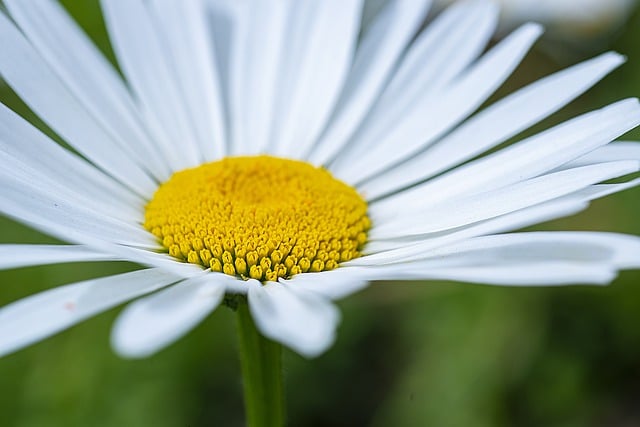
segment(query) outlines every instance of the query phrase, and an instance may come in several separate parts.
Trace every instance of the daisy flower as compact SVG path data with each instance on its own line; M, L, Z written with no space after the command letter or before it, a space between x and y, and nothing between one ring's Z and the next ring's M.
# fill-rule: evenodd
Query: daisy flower
M541 33L540 26L528 23L487 49L498 19L496 4L484 1L457 2L421 30L430 5L428 0L391 1L366 26L362 25L362 0L293 1L103 0L101 7L120 71L106 60L55 0L4 0L8 14L0 14L0 74L29 107L67 145L61 146L6 107L0 107L0 210L7 216L68 243L57 245L0 245L0 266L4 269L51 263L126 260L142 265L141 270L57 287L13 303L0 309L0 354L9 354L110 308L134 299L117 318L111 338L115 352L128 357L147 357L184 335L224 301L246 307L261 334L311 358L331 346L340 316L333 303L377 280L451 280L504 285L604 284L612 281L620 269L640 267L640 239L633 236L593 232L512 232L517 229L580 212L594 199L639 184L637 178L602 184L639 170L640 145L630 142L609 143L640 123L638 100L624 100L580 116L495 151L502 144L564 106L623 62L621 55L607 53L537 81L476 112L512 72Z

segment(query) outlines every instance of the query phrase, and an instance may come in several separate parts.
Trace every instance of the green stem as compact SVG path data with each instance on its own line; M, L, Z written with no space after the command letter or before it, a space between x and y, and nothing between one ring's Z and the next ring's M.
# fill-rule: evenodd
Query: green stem
M283 427L285 423L282 359L282 346L262 336L256 328L250 313L246 300L238 301L237 312L241 367L243 379L245 408L248 427Z

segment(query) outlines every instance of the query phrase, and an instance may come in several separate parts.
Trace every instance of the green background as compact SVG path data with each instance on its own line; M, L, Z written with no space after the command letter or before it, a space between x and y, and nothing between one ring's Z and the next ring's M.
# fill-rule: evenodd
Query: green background
M288 408L291 426L552 426L640 426L640 272L624 272L610 287L515 288L443 283L381 283L339 303L344 316L335 346L322 357L308 361L287 350L285 357ZM109 311L42 342L0 360L0 426L32 427L47 426L239 426L244 423L233 313L222 307L182 340L153 357L141 361L121 360L109 348L110 327L119 309ZM597 41L569 44L549 37L542 41L498 95L498 97L536 78L612 48L630 57L627 64L537 129L622 98L640 95L640 14L635 13L626 26ZM74 281L135 269L134 265L91 263L37 267L0 272L0 306L38 291ZM635 189L595 202L587 212L537 228L603 230L640 234L640 189ZM105 52L112 57L96 0L63 2ZM50 242L54 240L0 217L1 243ZM4 85L1 100L32 120L36 120ZM640 140L640 131L633 131L628 139Z

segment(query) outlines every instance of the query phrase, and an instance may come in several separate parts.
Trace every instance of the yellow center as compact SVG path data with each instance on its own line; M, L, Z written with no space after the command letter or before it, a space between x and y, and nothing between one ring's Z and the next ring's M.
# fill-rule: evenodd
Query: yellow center
M356 258L367 238L370 221L367 215L367 203L353 188L333 178L329 172L304 162L266 156L228 158L176 173L158 189L146 207L144 227L158 237L171 256L190 263L202 265L212 270L244 278L252 278L263 281L275 281L279 277L288 278L296 274L335 269L339 263Z

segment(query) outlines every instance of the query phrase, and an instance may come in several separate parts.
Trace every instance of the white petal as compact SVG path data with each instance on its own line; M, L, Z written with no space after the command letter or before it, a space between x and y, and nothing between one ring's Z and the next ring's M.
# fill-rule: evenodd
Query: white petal
M427 197L434 203L453 198L463 194L471 194L498 188L542 174L602 146L640 124L640 107L637 99L627 99L598 110L582 115L492 154L457 168L428 182L380 200L374 203L387 208L400 206L418 198Z
M372 142L383 138L409 115L417 110L417 106L439 99L444 92L444 87L452 81L484 48L494 30L498 12L495 5L487 1L463 1L453 6L443 13L423 31L409 49L389 83L364 121L360 124L358 132L350 139L344 149L331 165L333 171L348 167L349 163L345 157L356 158L369 150Z
M575 193L575 195L587 201L593 200L613 194L640 185L640 178L638 178L633 180L626 182L618 184L603 184L591 186L579 192Z
M451 268L436 268L421 270L419 265L408 264L396 269L382 268L380 274L380 279L391 280L448 280L472 283L500 285L507 286L543 286L581 284L590 284L601 285L610 283L616 276L616 271L605 265L591 265L579 263L557 262L550 261L505 265L475 266L466 266ZM411 272L405 274L406 270Z
M3 179L0 194L0 211L20 222L24 223L63 240L82 244L87 242L87 239L100 239L105 241L155 249L159 246L154 236L143 229L141 225L124 222L86 207L77 205L66 199L33 189L25 193L19 182Z
M140 165L153 173L156 178L162 180L168 178L169 170L140 123L135 103L122 80L114 69L73 20L55 0L42 0L30 2L18 0L9 0L5 2L12 16L42 56L74 95L82 104L108 131L130 155L134 156Z
M76 213L70 220L63 216L56 221L49 221L40 219L36 222L31 222L31 217L27 217L25 212L14 219L24 222L44 232L61 239L81 245L112 259L125 260L149 267L161 269L177 277L189 278L201 275L204 270L203 266L179 261L163 252L162 248L158 246L157 242L149 242L149 248L139 248L113 243L123 232L119 230L113 231L108 226L112 224L103 225L99 223L92 228L92 226L86 227L83 221L91 223L95 219L87 219ZM245 294L248 288L243 281L233 281L226 284L228 292Z
M463 256L457 258L455 263L446 259L441 263L439 259L415 260L410 262L377 266L357 267L345 267L352 276L366 277L369 281L440 280L451 280L461 282L475 283L510 286L539 286L585 284L603 285L612 281L616 275L616 268L606 263L597 264L562 260L522 260L515 262L499 262L484 264L479 262L471 256Z
M149 269L81 282L56 288L19 300L0 309L0 355L6 355L61 331L89 317L136 297L176 282L176 278L160 270Z
M381 103L401 97L416 91L418 96L442 88L451 81L475 59L485 48L495 29L499 11L494 3L484 0L459 1L446 10L425 28L408 50L398 69L393 76L381 99Z
M320 139L314 145L314 151L308 158L316 164L323 164L332 158L354 132L382 89L395 64L424 20L430 5L431 0L398 0L389 3L366 31L357 49L352 67L331 120Z
M91 115L69 90L13 24L4 15L0 13L0 72L4 79L37 114L73 147L107 173L141 195L151 194L156 188L155 182L131 158Z
M413 258L420 258L419 251L410 247L420 242L420 249L441 245L442 241L447 242L451 239L457 240L461 236L467 237L509 231L534 225L559 218L576 214L588 206L588 202L640 185L640 177L633 180L617 184L601 184L593 185L565 196L554 199L553 201L534 206L473 225L441 233L432 233L428 235L407 236L378 240L369 236L370 240L365 248L364 253L372 254L406 247L408 251L414 253ZM387 258L388 254L381 254L382 258ZM354 260L356 266L358 261Z
M107 202L123 209L127 206L143 207L143 199L126 188L88 163L58 145L4 105L0 104L0 152L7 156L8 162L14 162L23 164L46 175L48 181L69 187L75 191L88 195L98 195Z
M357 40L363 0L326 0L319 2L293 1L285 40L289 42L285 45L286 59L280 70L280 84L276 92L279 96L276 105L274 120L273 150L274 154L296 158L306 154L326 123L337 100L352 63L353 54Z
M612 143L597 149L562 166L560 169L566 169L575 167L622 160L640 160L640 143L636 142L614 142Z
M374 238L369 241L364 251L367 255L363 265L372 265L400 259L419 259L432 248L442 246L453 241L459 241L465 238L514 230L574 214L587 207L587 203L593 200L640 185L640 177L633 180L617 184L604 184L592 185L586 188L562 197L557 198L552 201L538 205L465 227L441 233L432 233L428 235L397 237L393 239L378 240ZM360 265L357 259L342 265ZM368 258L376 253L381 253L374 258Z
M234 154L256 154L264 151L268 144L271 132L273 106L277 87L281 62L286 59L288 53L283 51L287 26L287 10L290 2L282 1L259 0L250 2L238 2L238 21L236 31L236 43L232 52L230 76L230 99L233 139L232 149Z
M640 267L640 237L621 234L589 232L530 232L478 237L436 249L425 254L423 259L372 269L379 279L423 279L452 280L503 285L555 285L578 284L606 284L615 278L618 270Z
M623 62L624 58L617 54L609 52L541 79L491 105L478 113L425 151L399 165L364 182L358 189L370 198L376 198L393 192L436 175L494 147L553 113L586 90Z
M184 2L160 0L153 0L150 4L172 56L172 64L175 70L185 104L199 144L199 150L205 161L211 161L226 155L226 124L224 116L224 101L220 86L220 80L211 33L209 31L205 7L202 0L193 0Z
M85 246L51 245L9 244L0 244L0 269L9 269L30 266L74 262L105 261L109 261L118 259L110 255L96 252Z
M294 287L274 282L270 282L263 286L255 284L249 288L248 295L250 310L257 327L264 336L288 346L305 357L316 357L328 349L335 339L335 330L340 319L339 313L335 306L328 300L314 293L302 290L298 290Z
M168 48L160 37L162 30L155 26L145 2L141 0L101 0L103 14L112 44L120 65L137 99L159 149L163 149L166 160L176 170L201 164L202 158L194 131L190 125L187 109L173 68L171 55Z
M232 75L231 70L232 53L237 50L238 36L237 32L242 18L238 10L240 3L234 0L204 0L205 5L206 17L214 52L215 67L218 75L222 109L225 121L226 153L230 154L233 145L231 128L230 105L230 91Z
M149 356L169 345L183 336L198 324L216 308L222 300L225 292L224 280L238 280L230 276L209 274L184 281L150 296L138 300L128 305L119 316L114 325L111 337L112 345L117 353L125 357L140 358Z
M161 269L177 277L185 278L189 278L201 275L204 270L201 266L194 264L179 261L165 253L150 251L146 249L140 249L111 243L95 239L84 238L85 243L93 249L104 253L108 253L120 259L130 261L148 267Z
M616 269L638 268L640 264L640 238L636 236L615 233L593 232L523 232L507 234L484 236L478 237L432 251L423 262L428 263L434 258L433 265L460 265L460 261L477 265L483 264L519 262L530 260L553 261L551 260L582 262L588 264L607 264Z
M529 24L516 31L493 48L450 85L433 97L428 96L418 101L404 117L392 126L388 132L368 144L368 150L357 157L344 155L341 164L348 165L346 170L340 169L338 165L330 167L340 177L350 183L358 183L367 178L377 174L391 166L409 158L430 145L474 111L507 79L542 32L540 26Z
M477 237L424 252L422 259L372 269L379 279L426 279L451 280L506 285L556 285L588 283L593 284L605 284L614 279L618 270L640 267L640 238L624 234L588 232L530 232Z
M9 155L0 151L0 163L4 166L0 171L0 185L13 187L22 193L43 193L52 198L65 200L72 204L85 207L101 216L105 215L112 218L135 224L143 217L143 207L130 206L124 203L110 203L107 197L96 197L96 193L90 194L84 189L77 190L75 183L60 182L59 177L53 177L23 163Z
M299 289L313 292L333 300L340 299L357 292L367 287L369 283L367 274L365 276L363 269L341 267L335 270L313 273L299 274L288 280L281 279L280 282Z
M369 238L392 238L396 236L433 233L451 229L505 214L568 195L596 183L638 171L640 165L639 161L619 161L575 168L538 177L495 190L457 199L432 206L428 200L403 207L403 215L393 214L387 221L377 220L378 225L371 230ZM372 214L377 217L375 207L373 207Z
M397 262L405 262L423 258L425 253L436 248L482 235L510 231L537 224L546 221L572 215L585 209L589 204L581 200L568 197L535 206L454 230L443 233L436 233L427 237L422 236L412 239L401 239L386 241L371 241L365 246L364 250L367 255L355 259L342 264L344 266L371 266Z

